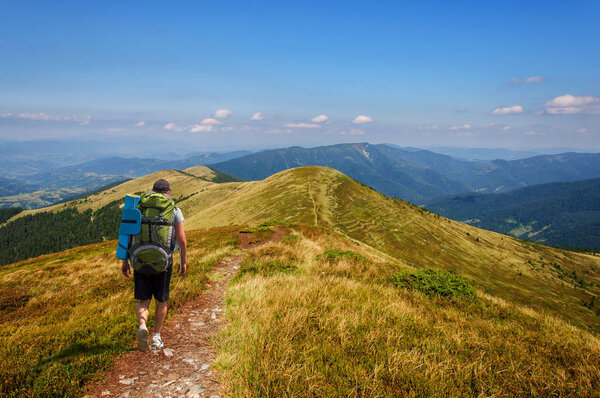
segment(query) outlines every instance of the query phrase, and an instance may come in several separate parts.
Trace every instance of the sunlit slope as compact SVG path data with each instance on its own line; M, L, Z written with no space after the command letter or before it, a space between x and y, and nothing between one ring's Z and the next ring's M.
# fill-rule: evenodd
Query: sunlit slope
M300 225L314 225L332 230L368 245L405 263L420 268L428 267L455 271L476 282L481 289L497 296L558 314L578 325L584 325L600 330L599 303L592 297L600 295L600 258L592 256L562 251L521 241L443 218L399 200L384 196L332 169L320 167L302 167L281 172L261 181L223 183L219 184L208 182L192 174L202 171L193 169L184 172L167 170L136 179L81 200L35 211L46 211L74 205L81 211L89 208L96 209L123 198L126 193L135 193L149 190L156 179L165 178L171 182L173 194L184 213L187 229L199 229L230 225L257 224L264 221L278 220Z
M119 261L115 257L116 241L109 241L42 256L0 267L0 355L2 362L0 369L0 397L68 397L81 396L84 383L93 379L95 373L108 367L116 355L131 348L137 328L132 278L127 279L121 275ZM188 273L185 277L173 276L169 305L172 311L203 290L209 273L220 260L237 252L239 241L236 228L219 228L209 231L188 231Z
M370 245L414 267L430 267L455 271L476 282L479 287L492 294L559 314L577 324L600 329L600 319L596 307L588 308L593 296L600 295L600 258L592 256L562 251L540 245L535 245L443 218L401 201L384 196L332 169L317 167L303 167L282 172L262 181L211 186L182 202L188 228L206 228L222 225L250 224L274 219L328 228Z

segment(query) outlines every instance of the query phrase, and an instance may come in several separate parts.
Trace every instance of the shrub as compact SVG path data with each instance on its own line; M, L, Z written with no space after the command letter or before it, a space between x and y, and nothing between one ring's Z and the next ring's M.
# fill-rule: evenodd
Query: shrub
M476 292L472 284L457 274L445 271L429 269L415 271L405 271L391 276L390 281L396 288L405 288L420 291L428 295L432 296L453 297L474 299L476 296Z
M260 226L258 227L280 226L285 226L289 227L291 225L288 223L283 221L274 220L270 221L264 222L258 225Z
M345 258L353 260L364 261L367 259L360 254L352 251L346 251L338 249L328 249L321 254L316 257L317 261L318 260L324 259L329 261L338 259Z

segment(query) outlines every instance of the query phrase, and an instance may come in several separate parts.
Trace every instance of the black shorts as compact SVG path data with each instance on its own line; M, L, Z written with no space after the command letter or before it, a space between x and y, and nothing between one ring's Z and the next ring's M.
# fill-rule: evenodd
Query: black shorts
M149 300L154 296L155 299L160 302L166 302L169 298L169 288L173 267L169 267L169 269L163 273L152 275L147 275L136 272L134 272L134 298L137 300Z

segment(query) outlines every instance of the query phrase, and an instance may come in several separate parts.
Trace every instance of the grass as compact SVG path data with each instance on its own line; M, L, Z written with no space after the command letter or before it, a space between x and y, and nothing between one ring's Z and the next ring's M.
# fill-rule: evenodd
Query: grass
M434 296L432 295L448 298L463 298L474 299L476 296L476 291L472 284L467 281L459 275L445 271L429 269L414 271L406 271L392 275L390 281L395 287L419 291L427 295Z
M51 397L55 396L74 397L81 395L85 383L95 378L98 373L109 366L118 353L132 348L137 327L132 279L127 279L120 275L120 264L114 256L116 241L77 248L0 268L0 288L2 295L0 310L0 355L4 362L0 369L0 397ZM234 228L222 228L209 231L187 232L189 247L188 275L184 278L174 277L171 287L170 312L204 289L208 274L216 262L234 252L240 244Z
M595 396L600 385L600 340L594 335L571 326L560 320L479 292L472 298L473 287L456 275L438 271L412 270L399 263L389 263L348 240L322 230L303 227L293 229L295 241L271 243L245 254L244 264L254 264L265 257L295 264L296 272L247 272L227 289L227 326L217 340L218 357L214 367L220 371L227 396L261 397L266 396L388 397L456 396ZM436 289L435 294L424 294L416 287L419 280L426 286L448 285L455 292L462 292L471 299L451 299L438 293L446 289ZM351 251L363 257L358 268L356 257L337 256L331 261L315 258L333 246L341 252ZM391 275L409 275L413 289L397 288ZM373 278L382 272L385 277Z

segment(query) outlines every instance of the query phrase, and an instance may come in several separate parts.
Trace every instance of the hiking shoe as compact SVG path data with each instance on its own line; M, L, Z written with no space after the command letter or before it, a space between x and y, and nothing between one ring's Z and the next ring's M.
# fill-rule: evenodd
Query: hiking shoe
M151 342L150 349L155 351L159 350L163 348L164 344L160 338L153 336L151 340Z
M148 339L149 333L147 327L144 325L140 325L137 338L137 348L141 351L147 351L149 347L148 344Z

